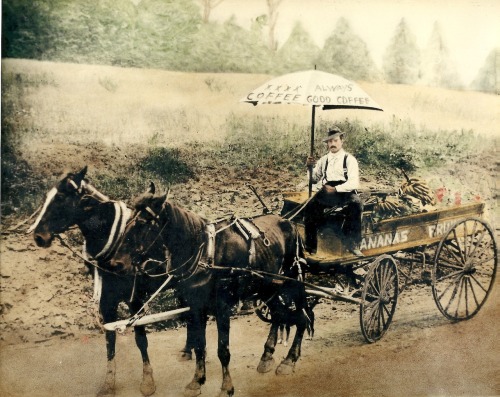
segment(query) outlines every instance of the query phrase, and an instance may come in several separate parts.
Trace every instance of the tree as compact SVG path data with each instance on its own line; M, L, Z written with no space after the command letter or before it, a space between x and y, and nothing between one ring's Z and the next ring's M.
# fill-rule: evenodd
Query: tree
M353 33L348 22L345 18L340 18L337 23L333 33L326 40L317 62L318 69L337 74L350 79L371 81L380 79L380 74L370 55L366 44L363 40Z
M439 24L436 22L427 46L422 56L420 84L430 86L457 89L464 88L457 70L456 66L452 60L449 51L443 38Z
M205 24L209 22L211 11L223 2L225 0L199 0L201 4L203 9L202 14L202 20Z
M2 57L41 59L53 48L53 42L56 38L51 27L51 8L48 1L42 1L34 2L30 0L19 0L15 1L2 1Z
M282 1L283 0L267 0L268 12L268 29L269 27L268 36L268 46L271 51L276 51L278 46L275 36L275 30L278 17L279 13L278 14L277 10Z
M177 70L185 70L189 65L189 54L193 45L193 35L198 31L201 24L201 18L198 7L190 0L142 0L138 5L138 44L145 61L144 67L150 67Z
M413 84L419 79L420 59L420 51L417 46L415 36L410 30L404 18L403 18L398 25L389 45L386 50L383 61L383 69L386 81L391 83L400 84Z
M471 88L475 90L500 95L500 49L496 48L491 51L477 75L473 82L471 84Z
M236 24L234 16L222 24L210 23L202 25L199 30L193 37L193 43L189 56L189 65L185 70L200 72L229 72L252 73L269 73L272 65L272 54L265 44L262 39L262 24L256 20L249 31Z
M289 37L283 45L278 51L277 55L276 70L277 73L284 73L303 70L312 69L314 66L320 50L318 46L314 43L309 34L305 31L300 22L296 22Z

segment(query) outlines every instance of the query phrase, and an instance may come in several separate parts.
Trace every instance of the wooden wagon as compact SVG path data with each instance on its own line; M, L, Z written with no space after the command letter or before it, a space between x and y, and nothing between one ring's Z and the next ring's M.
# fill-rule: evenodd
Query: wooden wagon
M485 302L494 284L498 260L497 247L493 230L484 219L484 203L470 203L376 221L373 217L373 212L368 206L363 214L363 228L361 249L366 257L359 258L350 253L342 242L340 229L341 219L333 219L318 230L318 250L314 255L306 255L309 271L312 275L306 285L308 294L312 297L320 297L360 304L360 324L362 333L368 342L375 342L383 336L390 326L396 307L399 294L418 277L431 284L434 299L440 312L452 321L466 320L477 314ZM289 214L307 200L308 192L285 193L282 215ZM305 229L300 215L293 219L303 237ZM262 308L258 312L260 318L267 318Z

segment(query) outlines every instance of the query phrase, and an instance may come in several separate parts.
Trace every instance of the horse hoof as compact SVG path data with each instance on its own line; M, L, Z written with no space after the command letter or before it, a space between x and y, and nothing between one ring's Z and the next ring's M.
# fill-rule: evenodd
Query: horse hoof
M140 391L144 397L148 397L154 394L156 390L156 388L154 382L152 383L148 383L142 382L144 383L141 383Z
M294 371L294 363L290 362L283 361L277 368L276 371L276 375L289 375L293 373Z
M275 361L274 358L270 358L269 360L261 360L257 368L257 371L260 373L266 373L270 371L274 365Z
M111 397L115 396L115 392L114 388L111 388L107 385L103 385L96 395L96 397Z
M140 388L142 395L146 397L150 396L155 393L156 388L155 385L154 381L152 377L145 377L142 382Z
M230 390L221 390L218 395L217 397L232 397L234 394L234 388Z
M198 383L194 381L191 382L191 383L187 385L184 391L184 397L195 397L201 394L201 385Z
M193 360L192 359L192 353L185 352L181 352L181 354L182 355L178 356L178 361L182 362L187 361Z

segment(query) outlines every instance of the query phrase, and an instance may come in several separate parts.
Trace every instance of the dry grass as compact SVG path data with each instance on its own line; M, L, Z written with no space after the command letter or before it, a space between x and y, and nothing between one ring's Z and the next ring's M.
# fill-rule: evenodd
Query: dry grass
M188 142L224 139L226 118L231 114L239 116L280 116L304 125L307 134L310 121L310 109L293 106L263 106L258 108L238 102L248 91L264 82L270 76L242 74L198 74L151 70L6 59L2 61L3 74L9 73L36 76L48 76L53 83L31 89L25 103L32 131L27 135L25 144L56 142L77 143L96 141L119 146L132 143L149 143L173 146ZM473 92L462 92L423 87L361 83L364 89L384 108L384 112L338 110L317 112L318 121L334 121L347 119L361 119L365 124L378 123L387 124L395 119L410 120L415 126L435 130L473 130L477 133L489 135L498 134L500 115L500 100L498 96Z

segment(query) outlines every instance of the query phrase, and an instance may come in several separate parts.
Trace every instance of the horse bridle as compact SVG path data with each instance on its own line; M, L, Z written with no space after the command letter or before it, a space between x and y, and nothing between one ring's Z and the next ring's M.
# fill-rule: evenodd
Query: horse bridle
M171 275L180 280L186 280L195 274L196 270L198 267L200 259L203 253L203 248L206 242L202 242L197 250L195 254L191 255L185 262L175 269L168 270L169 255L168 254L163 262L152 258L148 258L139 264L132 262L132 266L134 267L135 274L143 274L152 277L170 276ZM160 221L162 212L166 209L165 203L164 203L160 212L157 214L148 206L140 210L137 210L136 213L127 224L126 230L129 230L139 219L141 212L144 211L148 213L151 217L150 219L143 219L145 223L150 223L153 225L157 225L159 229L157 234L147 248L137 252L141 259L147 255L157 241L161 238L164 252L168 251L167 245L165 243L163 233L169 222L165 222L162 226ZM156 262L156 268L165 265L166 271L161 274L150 274L146 269L146 265L150 262ZM192 262L188 269L180 274L175 274L188 265L192 260ZM149 226L148 232L153 229Z

